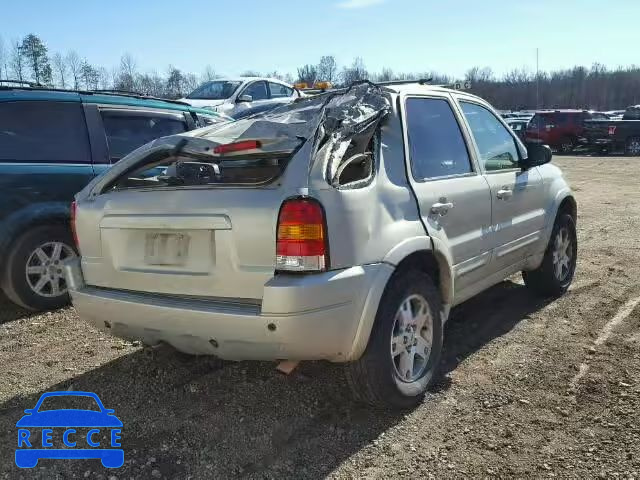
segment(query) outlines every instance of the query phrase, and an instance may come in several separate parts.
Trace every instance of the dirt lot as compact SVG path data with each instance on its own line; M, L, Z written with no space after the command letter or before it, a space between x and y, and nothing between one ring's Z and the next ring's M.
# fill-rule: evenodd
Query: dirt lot
M564 168L579 201L579 262L576 281L568 294L555 302L541 301L529 293L517 278L502 283L453 311L446 332L442 379L419 409L397 414L374 412L353 403L344 395L340 367L319 363L303 364L297 373L287 378L275 372L272 364L242 363L221 366L211 359L188 360L167 349L148 350L99 334L78 320L72 309L32 316L0 301L0 413L1 477L10 478L412 478L494 477L639 478L640 472L640 158L591 158L557 157L554 162ZM97 461L41 461L34 470L17 470L12 459L17 434L15 424L25 408L32 408L42 392L68 389L94 391L123 422L124 468L106 471Z

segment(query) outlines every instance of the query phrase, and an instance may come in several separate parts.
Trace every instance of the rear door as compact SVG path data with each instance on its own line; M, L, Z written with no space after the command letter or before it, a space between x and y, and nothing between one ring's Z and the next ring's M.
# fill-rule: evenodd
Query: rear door
M96 128L92 133L92 146L102 143L105 154L96 158L95 170L99 173L137 148L160 137L186 132L190 129L187 116L184 112L167 111L126 107L119 107L90 105L87 111L92 111L88 115L94 115Z
M491 272L498 272L517 263L532 254L541 239L545 221L545 199L542 177L537 167L523 171L519 166L520 154L516 139L510 130L498 118L494 113L484 106L471 100L460 99L459 103L473 137L481 169L491 189L492 219L491 247L493 251Z
M56 204L65 212L76 193L90 181L94 174L92 166L86 124L79 99L76 101L13 101L0 103L0 221L11 214L20 215L21 210L37 204L49 206Z
M288 103L293 100L294 96L294 90L288 86L278 83L272 82L268 82L269 89L271 102L269 103L282 104Z
M239 93L239 96L244 95L249 95L253 98L251 102L243 102L237 103L234 112L238 112L242 110L267 104L271 102L270 97L269 89L266 81L255 81L248 84L243 91Z
M491 223L491 200L488 184L477 168L469 147L469 141L459 124L459 118L449 97L408 96L404 98L403 119L406 133L406 149L410 164L409 179L418 201L421 216L430 236L450 250L454 265L456 294L486 275L490 257L489 231Z

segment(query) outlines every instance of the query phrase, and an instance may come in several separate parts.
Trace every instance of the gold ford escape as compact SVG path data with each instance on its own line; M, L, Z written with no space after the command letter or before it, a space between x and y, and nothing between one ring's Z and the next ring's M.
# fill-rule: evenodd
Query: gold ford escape
M88 185L76 198L73 223L81 256L65 265L72 300L81 318L120 337L141 339L148 344L165 342L186 353L209 354L232 360L326 360L346 363L347 377L357 398L378 406L405 407L418 403L434 377L443 341L443 325L451 308L521 270L526 284L543 295L560 295L571 285L576 263L576 203L559 169L550 164L551 150L538 144L527 149L486 102L472 95L418 82L396 85L365 83L307 98L258 116L157 140L135 151Z

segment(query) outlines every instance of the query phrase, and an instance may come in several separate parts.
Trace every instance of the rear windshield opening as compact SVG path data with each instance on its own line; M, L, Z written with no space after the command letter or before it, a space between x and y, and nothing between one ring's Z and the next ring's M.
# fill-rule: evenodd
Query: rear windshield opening
M157 188L162 187L185 187L209 185L256 185L269 183L282 175L290 158L274 157L266 157L222 159L218 158L208 161L183 155L175 157L171 157L153 164L147 164L124 175L113 184L112 190Z

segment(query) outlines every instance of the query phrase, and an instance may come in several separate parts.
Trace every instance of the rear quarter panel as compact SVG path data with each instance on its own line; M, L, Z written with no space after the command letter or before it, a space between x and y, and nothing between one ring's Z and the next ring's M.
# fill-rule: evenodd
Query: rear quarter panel
M324 168L316 162L310 176L310 184L311 194L320 200L325 207L329 240L331 269L337 269L383 261L389 252L406 239L416 237L427 237L420 219L416 200L407 181L402 130L396 104L392 101L392 110L382 124L379 148L376 154L376 163L377 169L373 180L368 186L352 189L337 189L329 186L324 178Z

